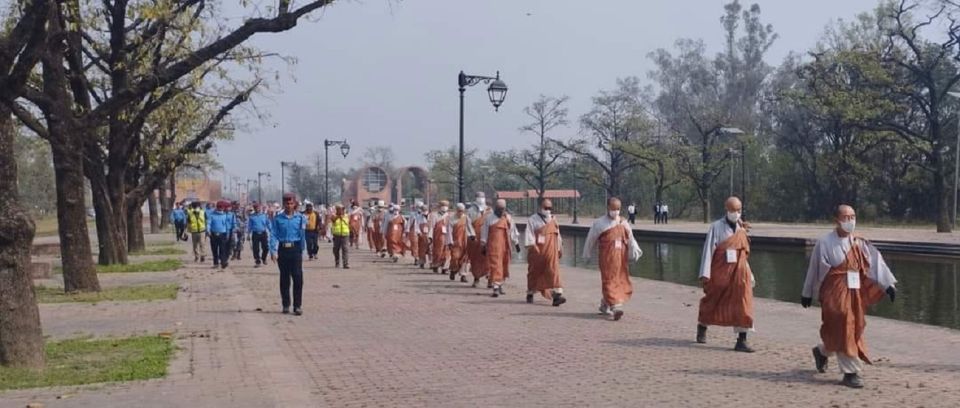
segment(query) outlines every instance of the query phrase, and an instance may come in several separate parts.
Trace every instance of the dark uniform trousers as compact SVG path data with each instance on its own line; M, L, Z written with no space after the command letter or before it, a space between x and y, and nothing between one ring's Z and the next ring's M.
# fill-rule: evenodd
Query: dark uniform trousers
M266 263L266 260L269 253L268 248L268 236L267 232L263 232L257 233L255 232L251 234L252 238L251 242L253 254L256 264Z
M285 244L281 242L278 249L277 263L280 271L280 288L283 308L288 308L291 304L291 280L293 284L293 308L300 308L302 303L303 274L302 269L302 249L299 243L293 243L292 246L285 248Z

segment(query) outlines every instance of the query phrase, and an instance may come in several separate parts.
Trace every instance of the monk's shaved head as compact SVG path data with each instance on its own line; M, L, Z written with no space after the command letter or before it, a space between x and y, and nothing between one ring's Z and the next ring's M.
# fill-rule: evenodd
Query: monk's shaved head
M541 208L546 209L552 209L552 201L549 199L544 199L541 203Z
M842 204L836 207L834 215L835 219L839 221L843 221L856 218L856 213L852 206L844 204Z
M735 196L730 196L725 202L725 207L728 212L740 212L742 209L742 203L739 198Z
M616 197L609 197L607 200L607 206L608 210L615 210L619 211L620 210L622 205L620 199Z

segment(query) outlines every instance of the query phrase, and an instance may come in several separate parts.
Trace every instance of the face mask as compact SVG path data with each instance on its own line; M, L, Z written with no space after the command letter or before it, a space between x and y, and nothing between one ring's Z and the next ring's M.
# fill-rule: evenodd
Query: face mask
M448 207L444 206L443 206L439 209L441 210L439 211L444 213L448 211Z
M620 212L619 210L609 210L608 213L609 217L613 219L616 219Z
M726 218L728 222L735 223L739 221L741 216L741 212L727 212Z
M856 221L854 220L844 222L840 223L840 225L841 229L849 234L851 234L855 231Z
M546 218L548 218L551 216L552 210L541 210L541 214Z

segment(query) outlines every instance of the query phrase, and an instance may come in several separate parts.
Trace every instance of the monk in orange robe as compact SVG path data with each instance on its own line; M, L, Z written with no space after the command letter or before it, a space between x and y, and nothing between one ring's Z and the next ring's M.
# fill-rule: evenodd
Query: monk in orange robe
M448 220L449 216L448 211L449 202L445 200L440 201L438 210L431 221L431 225L430 229L431 233L430 243L431 247L431 267L434 273L440 273L445 274L448 272L447 265L449 250L445 242L448 229Z
M896 296L896 279L875 246L862 237L854 235L856 224L856 212L848 205L839 205L834 214L835 229L818 240L812 252L802 294L801 303L804 308L811 306L815 293L821 305L822 324L820 331L822 343L812 349L816 370L822 373L826 371L829 357L836 357L843 376L841 384L853 388L863 388L863 382L860 376L862 369L861 361L871 364L867 351L864 335L866 325L865 314L866 308L879 302L886 294L892 303Z
M505 294L501 284L509 277L509 264L511 260L511 244L518 254L520 252L519 239L519 234L511 215L507 212L505 199L498 199L493 213L486 218L481 231L481 244L486 258L489 277L493 290L492 297L498 297Z
M395 205L391 205L389 213L384 216L383 224L381 229L385 238L385 248L392 261L396 263L404 254L404 246L403 241L405 228L405 220L399 211L399 207Z
M755 280L748 262L750 247L747 235L748 225L741 220L742 202L736 197L730 197L725 202L726 216L712 223L707 233L701 259L700 279L705 295L700 301L699 318L697 329L697 343L706 343L706 332L709 325L732 327L738 338L733 350L743 352L755 352L747 343L747 333L753 330L753 288Z
M479 239L468 240L467 247L467 252L469 259L470 267L470 271L474 278L473 283L471 287L476 288L481 277L487 276L486 256L482 252L482 245ZM490 208L486 204L485 194L477 191L475 201L470 207L467 213L471 221L473 230L478 233L482 228L486 218L491 212ZM488 288L492 288L492 284L488 284Z
M364 223L364 216L363 212L355 202L351 206L351 211L349 217L350 236L349 240L350 246L358 249L359 247L360 239Z
M469 240L475 239L475 234L469 219L465 213L465 205L458 202L456 212L448 220L449 225L445 241L450 254L449 271L449 279L454 281L459 273L461 282L467 282L466 276L462 274L462 270L468 262L467 247Z
M539 212L529 217L526 225L524 244L527 249L528 272L527 277L527 303L533 303L535 293L540 293L546 298L552 300L553 306L559 306L566 302L560 278L560 259L562 255L562 242L560 234L559 224L552 214L552 202L548 199L543 199Z
M629 223L620 216L622 202L616 196L607 199L607 215L599 218L592 225L584 244L583 259L590 259L596 253L600 271L603 297L601 301L599 310L602 315L609 315L616 321L621 319L624 313L622 308L624 303L630 299L633 291L629 273L629 262L638 260L642 255L642 251L634 237Z

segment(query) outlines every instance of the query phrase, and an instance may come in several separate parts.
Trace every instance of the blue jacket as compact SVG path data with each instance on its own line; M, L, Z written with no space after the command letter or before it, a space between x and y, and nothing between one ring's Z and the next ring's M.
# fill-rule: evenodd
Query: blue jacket
M231 214L218 211L212 212L207 221L207 228L210 234L226 234L231 232L232 221L231 220Z
M180 222L185 222L186 220L186 212L181 208L177 208L172 210L170 217L171 221L175 223Z
M298 244L301 251L306 249L305 233L306 223L306 218L300 213L295 212L293 215L288 216L284 211L275 215L270 224L270 236L269 245L271 254L276 255L278 251L280 243L294 243Z
M249 215L247 224L247 228L249 233L262 233L268 231L269 227L270 221L265 213L260 212Z

